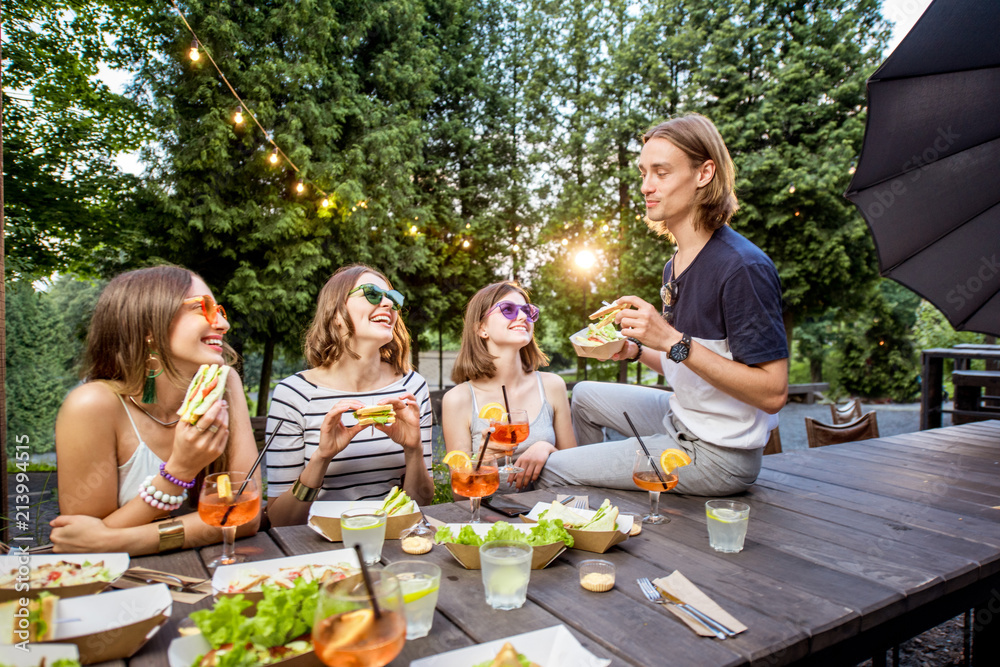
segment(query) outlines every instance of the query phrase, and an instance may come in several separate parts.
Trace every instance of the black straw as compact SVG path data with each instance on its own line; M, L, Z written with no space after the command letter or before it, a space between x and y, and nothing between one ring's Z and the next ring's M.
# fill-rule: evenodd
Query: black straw
M487 433L480 451L475 468L475 471L478 472L483 460L492 432L487 432Z
M510 411L508 399L505 385L501 385L503 395L505 408L509 416Z
M290 420L278 417L274 417L278 422L277 426L265 443L258 456L255 462L246 476L236 495L237 497L241 496L246 486L252 477L273 440L281 426L285 422L289 422ZM227 509L222 518L220 525L225 526L232 511L235 505L231 505Z
M368 568L363 557L361 545L356 543L354 546L358 559L367 594L369 598L375 618L378 619L381 617L381 611L378 605L375 593Z
M665 479L658 469L648 449L639 435L637 430L627 412L623 410L623 414L628 422L635 436L646 455L653 470L656 474L660 482L666 487L666 481Z

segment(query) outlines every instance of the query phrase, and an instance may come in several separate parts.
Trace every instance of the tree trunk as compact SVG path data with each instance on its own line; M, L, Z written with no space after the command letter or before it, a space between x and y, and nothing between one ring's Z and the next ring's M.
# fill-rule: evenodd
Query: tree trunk
M419 354L420 352L420 336L423 330L412 326L408 326L411 340L411 366L414 371L419 372L420 358Z
M443 363L443 340L442 331L439 325L438 332L438 349L439 371L439 389L444 389Z
M274 337L269 335L266 340L264 350L258 391L256 417L267 416L267 411L270 388L275 342Z

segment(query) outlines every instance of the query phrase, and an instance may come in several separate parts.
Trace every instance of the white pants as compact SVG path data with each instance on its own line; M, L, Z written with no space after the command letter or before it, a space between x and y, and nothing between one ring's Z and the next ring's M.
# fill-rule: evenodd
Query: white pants
M612 429L621 434L631 434L632 430L623 413L626 412L656 462L666 448L682 448L692 459L693 464L677 469L678 483L675 492L703 496L723 496L744 492L756 479L761 466L762 448L749 450L721 447L696 438L671 412L668 403L671 393L653 388L613 383L581 382L574 386L572 400L573 427L580 446L551 453L536 484L538 488L572 485L582 485L630 490L637 488L631 480L636 451L642 448L633 436L622 440L605 441L605 429Z

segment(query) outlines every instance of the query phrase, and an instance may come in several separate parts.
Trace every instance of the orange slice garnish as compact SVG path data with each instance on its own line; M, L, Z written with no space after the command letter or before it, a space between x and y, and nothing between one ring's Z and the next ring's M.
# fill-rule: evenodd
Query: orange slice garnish
M354 645L368 633L374 622L374 614L372 610L367 608L363 608L347 612L335 618L332 633L325 643L324 652L330 655L329 651L336 651L343 647ZM333 655L333 659L328 660L328 664L334 664L338 655Z
M471 460L468 454L462 451L456 450L447 453L442 461L451 468L463 468L467 467L471 464Z
M480 410L478 416L482 419L497 421L501 420L505 413L504 406L494 401L483 406Z
M232 487L230 479L227 474L221 474L217 479L217 486L218 494L221 499L229 500L232 496Z
M668 473L672 472L675 468L682 467L691 464L692 460L688 454L682 450L674 448L670 448L665 450L661 455L660 460L660 464L664 471Z

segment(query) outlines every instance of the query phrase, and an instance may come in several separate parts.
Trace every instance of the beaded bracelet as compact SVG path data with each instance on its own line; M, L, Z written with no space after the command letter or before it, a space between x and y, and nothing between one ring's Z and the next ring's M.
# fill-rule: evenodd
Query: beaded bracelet
M145 502L155 508L168 511L173 511L180 508L187 499L188 495L187 490L183 491L181 495L174 495L168 494L157 488L152 484L155 476L151 475L140 485L139 495Z
M187 481L179 480L181 479L175 477L165 470L165 462L160 464L159 470L160 475L169 482L179 487L189 490L195 486L195 480Z

